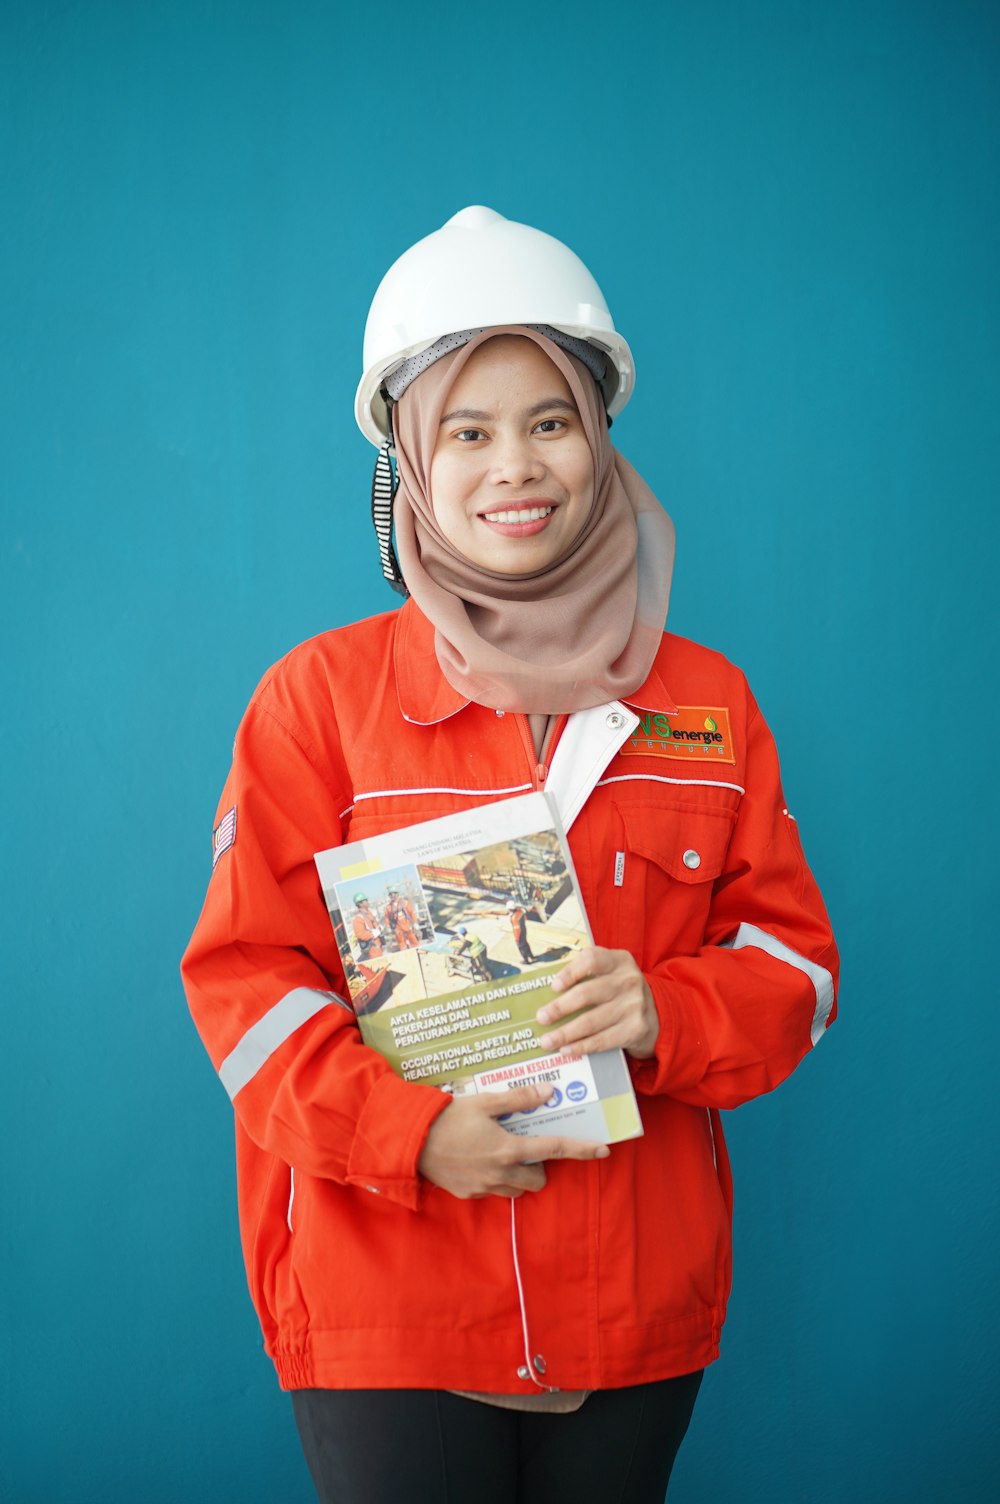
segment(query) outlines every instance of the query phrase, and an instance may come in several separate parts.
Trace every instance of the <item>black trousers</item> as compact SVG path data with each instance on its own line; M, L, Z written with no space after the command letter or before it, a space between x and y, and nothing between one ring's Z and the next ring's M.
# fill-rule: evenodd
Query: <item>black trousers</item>
M687 1429L702 1377L700 1373L632 1387L594 1392L577 1412L566 1414L510 1411L436 1390L300 1390L292 1393L296 1423L320 1504L564 1504L662 1504L675 1456Z

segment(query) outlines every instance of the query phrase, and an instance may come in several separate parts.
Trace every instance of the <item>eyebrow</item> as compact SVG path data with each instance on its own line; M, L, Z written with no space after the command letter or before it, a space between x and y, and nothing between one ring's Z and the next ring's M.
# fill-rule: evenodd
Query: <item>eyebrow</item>
M532 405L524 416L533 417L544 411L556 409L576 413L577 409L573 402L561 397L555 396L542 400ZM495 415L486 411L470 409L458 409L445 414L440 421L441 425L458 420L473 422L487 422L493 420Z

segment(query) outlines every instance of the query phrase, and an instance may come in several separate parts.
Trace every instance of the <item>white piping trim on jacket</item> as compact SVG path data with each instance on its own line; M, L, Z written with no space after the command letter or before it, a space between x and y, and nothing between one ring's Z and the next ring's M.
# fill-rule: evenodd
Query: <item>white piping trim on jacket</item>
M516 1199L512 1197L510 1202L511 1210L511 1240L513 1264L518 1295L522 1329L525 1363L528 1375L537 1388L545 1392L552 1392L551 1387L541 1382L535 1375L535 1365L530 1353L530 1343L523 1286L518 1257L515 1210L516 1206Z
M231 1099L251 1080L280 1046L303 1024L332 1003L352 1009L334 994L300 986L288 993L249 1028L234 1048L220 1065L218 1074Z
M812 1046L816 1045L824 1033L834 1003L834 985L831 973L820 965L802 956L767 932L751 924L741 923L736 935L731 941L725 942L726 946L735 950L749 946L760 949L773 957L794 967L810 979L815 990L816 1004L810 1033Z
M733 783L715 780L675 778L664 775L639 774L617 775L600 780L597 786L602 786L627 781L649 781L684 786L702 786L729 789L743 795L747 792L743 786Z
M424 786L418 787L374 790L355 794L353 802L341 812L341 818L362 801L383 797L410 796L428 794L449 794L470 797L483 797L497 795L510 795L532 790L533 785L530 781L515 786L500 788L465 788L445 786Z
M294 1167L290 1167L290 1189L286 1217L288 1228L290 1233L294 1231L292 1217L292 1213L295 1195L295 1176Z

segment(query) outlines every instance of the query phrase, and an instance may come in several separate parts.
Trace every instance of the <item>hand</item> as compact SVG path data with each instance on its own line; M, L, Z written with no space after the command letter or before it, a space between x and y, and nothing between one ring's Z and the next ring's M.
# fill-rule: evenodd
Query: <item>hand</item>
M608 1157L608 1146L557 1136L524 1136L506 1131L496 1120L509 1112L539 1106L551 1095L552 1084L522 1086L506 1091L456 1098L437 1116L429 1131L417 1165L422 1176L461 1200L495 1195L514 1199L527 1191L540 1191L547 1182L542 1161L552 1159L599 1159Z
M584 1009L580 1016L545 1034L539 1042L545 1049L583 1055L620 1047L639 1060L653 1057L660 1025L651 990L632 955L626 951L592 947L578 953L550 982L558 997L541 1008L536 1017L543 1026L556 1024L578 1009Z

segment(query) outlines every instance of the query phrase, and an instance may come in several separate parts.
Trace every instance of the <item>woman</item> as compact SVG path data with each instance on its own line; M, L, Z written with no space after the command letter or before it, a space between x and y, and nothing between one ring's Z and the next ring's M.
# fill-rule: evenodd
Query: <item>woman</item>
M480 208L466 210L403 256L382 281L369 318L357 417L380 450L374 501L384 573L410 596L403 608L304 643L266 675L243 720L219 810L213 882L183 967L194 1017L236 1107L241 1226L248 1272L268 1351L292 1400L319 1497L347 1501L661 1499L706 1365L716 1358L730 1280L731 1179L717 1112L774 1087L832 1021L837 960L827 918L782 796L774 744L740 673L717 654L663 631L673 558L673 529L651 491L611 445L607 426L631 394L632 360L587 269L560 242ZM540 1017L547 1047L588 1054L617 1046L626 1051L643 1116L644 1136L611 1147L506 1134L496 1117L543 1101L540 1089L461 1099L398 1078L359 1038L312 859L319 849L544 786L563 817L596 944L566 964ZM400 479L392 514L393 441Z

